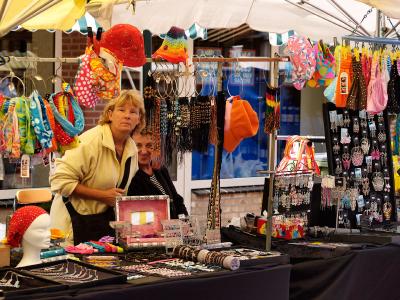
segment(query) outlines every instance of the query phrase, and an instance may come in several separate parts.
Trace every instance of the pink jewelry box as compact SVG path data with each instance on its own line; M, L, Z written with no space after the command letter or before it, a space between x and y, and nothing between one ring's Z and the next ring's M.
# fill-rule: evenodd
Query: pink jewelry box
M130 196L118 197L116 201L116 216L117 222L123 222L128 225L118 231L118 242L127 249L131 248L154 247L165 246L165 240L163 233L162 221L170 219L169 197L164 195L157 195L153 196Z

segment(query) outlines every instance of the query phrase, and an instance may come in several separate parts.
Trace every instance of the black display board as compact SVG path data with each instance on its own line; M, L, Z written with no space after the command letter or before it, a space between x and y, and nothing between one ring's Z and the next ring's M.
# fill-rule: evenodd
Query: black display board
M382 222L374 219L371 225L381 226L389 225L391 221L395 221L396 209L396 205L394 195L394 183L392 153L390 138L390 131L387 111L383 111L381 115L372 115L366 114L365 120L363 112L337 108L333 103L323 103L323 116L324 122L329 173L340 180L346 179L348 186L358 188L364 199L364 207L357 202L356 211L348 210L348 215L353 229L356 225L356 215L377 204L379 211L383 211L383 206L385 202L389 202L391 206L390 220L387 220L383 214ZM361 143L364 138L364 145L367 138L370 146L368 151L363 156L361 165L360 163L360 157L356 164L352 159L355 148L361 149ZM375 189L373 183L374 177L379 177L382 175L384 179L384 189L380 191L380 188ZM332 118L335 113L341 116L342 121L347 118L347 122L332 122ZM347 169L345 166L346 157L342 155L348 153L351 161L347 161ZM349 140L343 139L344 133L347 130ZM367 186L368 182L369 193L364 193L363 188ZM368 218L363 217L361 220L361 225ZM384 132L385 139L382 138ZM385 190L390 187L389 191Z

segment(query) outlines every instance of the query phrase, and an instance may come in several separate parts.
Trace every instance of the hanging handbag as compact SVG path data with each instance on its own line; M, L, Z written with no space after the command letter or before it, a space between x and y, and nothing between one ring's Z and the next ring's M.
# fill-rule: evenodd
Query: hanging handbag
M76 211L71 202L67 197L63 197L63 201L70 215L72 225L74 241L75 245L92 240L97 241L104 236L115 236L115 231L109 225L110 221L115 221L115 215L114 208L110 206L104 212L96 214L83 215ZM124 174L122 181L118 188L126 188L130 172L131 160L130 156L126 161L125 165Z
M317 173L315 174L320 174L320 170L315 160L314 153L314 149L311 142L307 139L303 137L299 136L293 136L288 139L286 144L284 152L284 156L276 169L276 173L285 172L303 172L307 171Z

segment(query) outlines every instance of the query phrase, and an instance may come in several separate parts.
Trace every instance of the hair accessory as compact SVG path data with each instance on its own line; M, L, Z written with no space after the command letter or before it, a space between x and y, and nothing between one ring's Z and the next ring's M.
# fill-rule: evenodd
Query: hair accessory
M351 160L354 166L361 166L363 162L364 156L364 155L360 147L354 147L352 150Z
M36 218L43 214L48 214L43 208L36 206L24 206L24 207L17 209L12 216L9 224L8 231L7 239L9 244L14 247L20 246L23 236L26 231Z

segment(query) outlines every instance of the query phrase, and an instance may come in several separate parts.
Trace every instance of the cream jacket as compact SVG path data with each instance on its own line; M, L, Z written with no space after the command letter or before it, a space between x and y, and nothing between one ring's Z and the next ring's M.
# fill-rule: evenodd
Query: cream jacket
M107 189L119 186L124 174L125 163L128 157L132 157L129 177L126 186L125 191L129 187L131 180L138 169L137 149L134 142L130 137L126 143L121 162L121 165L116 158L115 146L110 127L107 123L106 125L99 125L85 132L79 137L80 141L80 145L76 148L66 151L64 156L56 161L56 171L50 178L51 191L57 194L52 203L50 215L51 216L52 228L57 228L63 230L66 235L66 245L73 244L73 234L71 220L65 205L62 200L62 196L69 197L75 209L81 214L94 214L103 212L107 209L107 205L96 200L84 199L71 195L78 183L92 188L101 189Z

